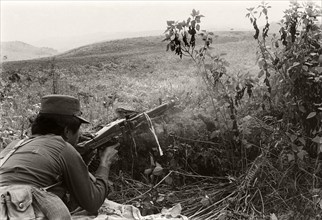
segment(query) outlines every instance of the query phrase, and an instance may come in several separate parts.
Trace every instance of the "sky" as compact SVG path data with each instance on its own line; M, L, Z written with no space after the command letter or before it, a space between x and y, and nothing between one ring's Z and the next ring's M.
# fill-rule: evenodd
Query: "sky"
M21 41L38 46L46 46L53 47L60 50L67 49L66 44L73 48L76 44L89 43L85 41L101 40L105 38L121 38L130 37L136 35L145 35L153 33L162 34L166 27L166 20L172 20L179 21L186 20L190 15L192 9L199 10L205 17L201 19L201 29L228 30L232 29L237 30L253 29L245 14L247 13L246 8L256 6L261 2L257 0L244 1L222 0L203 1L197 0L183 1L158 1L154 0L146 1L61 1L17 1L1 0L1 41ZM283 0L266 1L272 7L269 11L269 17L270 21L278 21L282 18L284 9L289 5L289 1Z

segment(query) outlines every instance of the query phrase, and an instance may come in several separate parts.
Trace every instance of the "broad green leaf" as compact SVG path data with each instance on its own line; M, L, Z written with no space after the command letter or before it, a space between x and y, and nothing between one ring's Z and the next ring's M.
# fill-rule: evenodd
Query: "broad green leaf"
M173 182L173 178L169 176L165 179L165 183L168 183L166 184L171 185Z
M225 211L221 211L221 212L217 219L220 220L226 220L227 214Z
M311 112L307 117L306 119L309 119L315 117L317 113L315 112Z
M174 21L167 21L167 25L170 26L174 24L176 22Z
M322 61L322 53L319 57L318 61L321 65Z
M177 204L173 207L170 209L169 210L170 213L173 218L174 218L180 215L180 214L182 210L182 208L179 202L178 204Z
M157 198L156 202L160 202L164 201L165 198L164 195L161 195Z
M261 78L264 74L264 70L261 70L258 74L258 78Z
M197 12L194 8L192 11L192 14L191 14L193 17L197 15Z
M177 29L182 30L182 24L180 23L179 22L176 26Z
M297 139L304 145L306 144L306 142L304 138L302 137Z
M187 26L188 26L191 20L190 16L187 20Z
M144 174L149 175L151 174L153 170L151 169L153 168L149 168L144 170Z
M300 111L304 113L306 113L306 111L303 105L300 105L299 108Z
M195 20L192 20L191 23L191 25L194 29L195 26L195 22L196 24Z
M196 30L199 31L200 29L200 25L198 23L196 26Z
M322 144L322 137L321 137L317 135L318 136L316 136L311 140L314 142L320 144Z
M207 195L203 198L202 198L200 202L201 202L201 203L204 207L208 207L210 204L211 203L209 198Z
M170 40L170 35L168 34L166 34L165 39L162 40L162 42L167 41L165 40Z
M309 70L308 66L304 65L303 64L302 68L304 71L308 71Z
M167 27L167 28L164 32L164 34L173 28L171 27Z
M297 136L292 134L290 134L289 137L292 143L293 142L297 139Z
M294 155L292 154L287 154L288 160L288 162L294 161L295 159Z
M219 137L220 133L220 130L216 130L212 132L210 136L211 139L218 137Z
M3 87L5 86L5 82L0 78L0 86Z
M274 213L273 212L270 216L270 220L278 220L278 219Z
M154 169L152 174L156 176L158 176L162 174L163 173L163 169L161 165L157 163L156 162L156 167Z
M322 72L322 67L315 67L315 69L320 75Z
M312 72L308 72L307 74L309 74L310 76L314 76L316 75Z
M303 162L304 157L308 154L305 150L302 150L297 153L298 158L300 158Z

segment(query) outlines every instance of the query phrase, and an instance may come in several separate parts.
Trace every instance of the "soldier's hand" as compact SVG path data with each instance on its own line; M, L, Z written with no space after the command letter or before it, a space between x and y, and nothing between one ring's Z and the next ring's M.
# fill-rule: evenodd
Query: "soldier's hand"
M109 146L102 150L101 154L100 155L101 166L109 167L116 159L117 161L118 155L117 157L118 150L116 149L120 144L119 143Z

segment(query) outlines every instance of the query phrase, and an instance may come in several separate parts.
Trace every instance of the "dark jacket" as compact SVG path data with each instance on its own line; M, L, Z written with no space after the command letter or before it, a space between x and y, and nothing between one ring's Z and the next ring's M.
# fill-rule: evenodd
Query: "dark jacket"
M63 183L50 190L62 199L66 191L66 189L81 207L91 213L96 212L103 203L106 197L108 189L107 180L108 182L108 170L104 167L99 167L95 175L96 183L89 177L88 169L79 153L68 143L64 141L62 137L54 135L46 135L36 137L32 141L21 147L8 159L0 169L0 187L15 184L25 184L40 187L46 187L61 181ZM4 155L15 146L16 142L12 142L2 151L0 155Z

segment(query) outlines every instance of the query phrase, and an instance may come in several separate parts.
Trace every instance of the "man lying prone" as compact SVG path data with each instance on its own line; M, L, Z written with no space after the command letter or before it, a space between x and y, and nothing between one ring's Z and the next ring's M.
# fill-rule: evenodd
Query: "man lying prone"
M95 172L94 178L91 178L88 169L81 156L74 148L78 141L80 134L80 126L84 123L89 123L87 120L81 117L80 104L79 100L71 96L63 95L49 95L42 98L40 111L33 123L31 129L32 136L26 139L14 141L7 146L0 154L0 193L1 197L0 212L0 219L71 219L73 209L79 206L90 214L95 214L103 203L108 192L108 179L110 167L117 154L116 148L118 144L106 148L101 152L99 168ZM70 198L73 198L74 205L71 205Z

